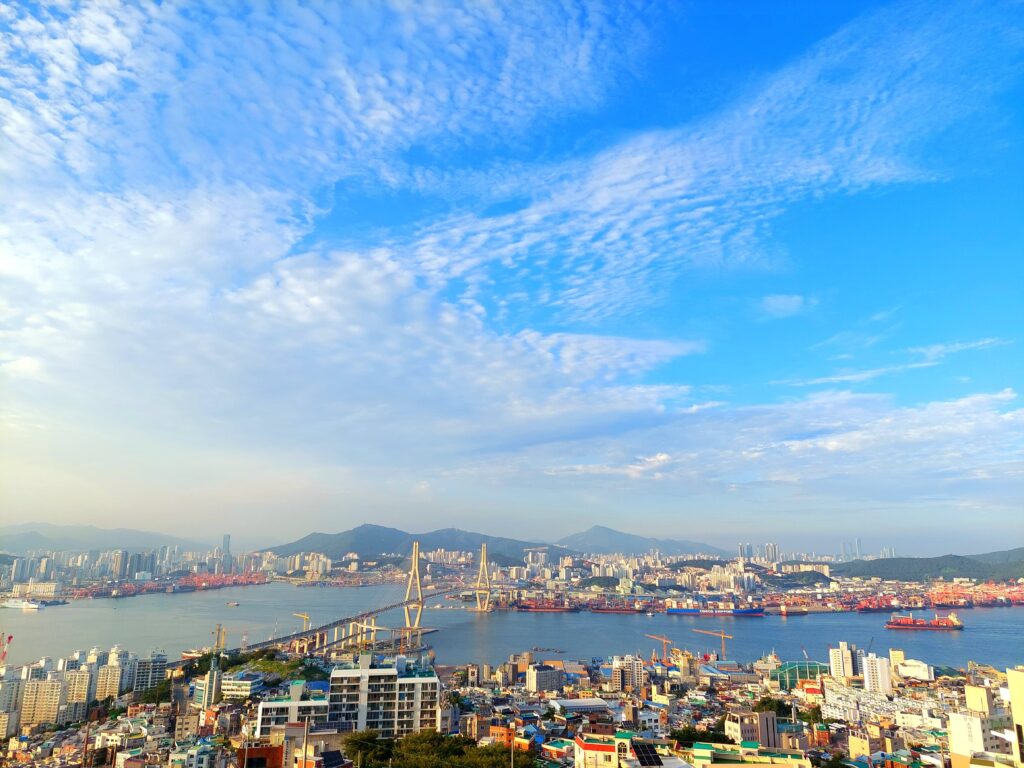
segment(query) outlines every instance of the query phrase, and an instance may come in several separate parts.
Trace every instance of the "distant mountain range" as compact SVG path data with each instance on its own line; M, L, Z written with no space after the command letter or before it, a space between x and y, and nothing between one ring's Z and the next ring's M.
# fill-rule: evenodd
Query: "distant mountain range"
M469 551L477 550L483 542L487 542L489 558L501 564L521 563L526 549L547 546L551 558L567 554L589 553L598 554L610 553L641 554L655 548L666 554L692 554L696 553L725 554L722 550L697 542L657 539L633 535L598 526L562 539L552 544L493 536L451 528L416 534L409 533L398 529L369 524L364 524L350 530L332 534L315 532L296 541L269 548L278 555L283 556L312 551L321 552L335 560L353 551L363 559L376 557L384 553L408 553L414 540L418 540L422 550L443 549Z
M547 546L541 543L487 535L453 528L449 528L418 534L413 534L397 529L371 524L364 524L349 530L332 534L315 532L289 543L269 548L273 553L283 557L302 552L321 552L333 559L339 559L348 553L353 552L363 559L371 559L386 553L406 554L411 551L413 541L419 541L421 550L427 551L441 548L451 550L471 551L479 549L482 543L487 542L489 559L500 564L522 564L525 549ZM553 558L570 552L566 548L555 546L550 548Z
M130 551L155 549L164 545L177 546L187 551L208 551L213 545L159 533L123 528L106 529L94 526L60 525L45 523L26 523L0 527L0 551L16 554L22 554L31 550L54 550L80 552L91 550L125 549Z
M556 543L580 552L598 554L643 554L655 549L664 555L707 554L719 556L728 554L725 550L700 542L685 540L653 538L626 533L602 526L596 525L584 531L561 538Z
M918 580L969 578L984 580L1003 580L1024 578L1024 546L1013 549L967 556L949 554L936 557L914 558L907 557L852 561L834 566L832 570L834 574L849 577L876 578L913 581Z

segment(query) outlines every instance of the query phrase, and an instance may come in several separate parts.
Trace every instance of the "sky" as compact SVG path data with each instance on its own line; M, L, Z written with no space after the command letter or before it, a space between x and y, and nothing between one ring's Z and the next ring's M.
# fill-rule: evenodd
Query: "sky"
M741 540L833 553L858 536L869 553L889 545L902 555L984 551L1024 545L1024 6L1019 2L469 2L126 4L108 1L0 8L0 521L123 526L267 545L371 522L418 532L446 526L547 541L596 524L732 547Z

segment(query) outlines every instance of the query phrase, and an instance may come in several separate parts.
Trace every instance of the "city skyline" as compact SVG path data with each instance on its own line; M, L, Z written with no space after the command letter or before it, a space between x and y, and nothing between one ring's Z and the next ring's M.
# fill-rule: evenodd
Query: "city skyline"
M1022 544L1020 473L1024 460L1020 288L1024 283L1022 13L1013 3L864 3L754 7L733 3L639 9L630 5L394 8L382 5L252 12L229 17L169 7L14 8L0 22L0 248L2 525L40 521L232 535L237 547L285 543L311 531L338 532L368 521L416 532L449 526L516 538L552 540L593 525L708 542L734 552L737 541L829 551L860 538L904 555L985 552Z

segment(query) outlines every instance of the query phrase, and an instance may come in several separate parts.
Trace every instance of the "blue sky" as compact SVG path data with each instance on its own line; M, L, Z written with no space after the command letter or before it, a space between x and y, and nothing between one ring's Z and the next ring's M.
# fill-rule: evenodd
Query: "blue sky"
M267 544L372 521L418 531L450 525L525 538L551 539L597 523L731 546L739 539L831 552L854 537L907 554L977 551L1023 544L1022 290L1024 286L1024 9L1018 2L914 3L331 3L204 11L191 4L125 5L105 1L49 10L22 4L0 12L0 449L4 521L48 520L178 531L211 527Z

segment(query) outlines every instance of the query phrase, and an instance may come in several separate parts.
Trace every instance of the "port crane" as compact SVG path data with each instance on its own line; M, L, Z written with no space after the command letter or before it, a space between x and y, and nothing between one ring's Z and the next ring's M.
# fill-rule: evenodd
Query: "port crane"
M217 624L213 633L214 637L214 644L212 650L215 655L223 652L226 646L227 634L227 629L221 624Z
M645 634L645 637L661 642L663 650L662 655L662 661L666 664L670 663L670 658L668 654L668 649L672 642L669 638L663 635Z
M311 619L309 613L293 613L293 617L294 616L303 620L303 632L308 631L310 627L311 623Z
M692 629L693 632L708 635L719 637L721 640L721 658L725 660L726 654L726 639L734 639L734 636L727 634L722 630L717 631L698 629Z

